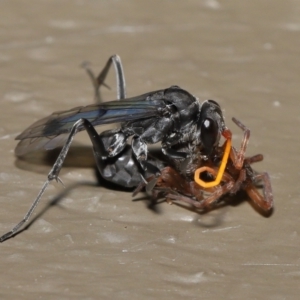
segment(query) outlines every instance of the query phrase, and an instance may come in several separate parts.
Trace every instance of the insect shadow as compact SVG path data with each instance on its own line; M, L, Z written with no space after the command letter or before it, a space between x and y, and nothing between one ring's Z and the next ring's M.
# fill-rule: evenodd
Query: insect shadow
M50 209L54 206L59 206L60 202L71 192L81 186L101 187L107 190L132 193L135 188L126 188L106 180L102 177L97 167L93 158L93 151L91 146L81 144L75 141L64 163L64 167L77 169L80 168L92 168L94 171L94 175L95 181L81 181L68 185L49 202L45 206L24 228L12 235L15 236L30 228L32 224L45 214ZM34 154L30 153L15 160L15 166L20 169L37 173L44 174L46 166L52 166L61 150L61 147L50 151L36 151ZM223 217L226 212L223 210L219 210L217 214L214 214L209 217L209 221L205 218L200 220L198 215L203 215L215 210L226 207L231 204L235 206L241 204L247 197L245 192L243 198L236 197L236 201L222 202L209 210L204 211L200 211L191 206L185 205L179 202L175 202L172 204L197 214L196 215L193 222L197 226L206 228L219 227L223 222ZM157 199L152 197L144 191L131 200L134 202L142 201L149 210L157 214L162 214L163 210L160 205L166 200L163 198ZM160 149L154 148L150 152L156 157L160 159L162 155Z
M94 170L94 174L95 182L87 181L80 181L76 184L72 184L68 186L53 199L27 226L22 229L19 233L29 228L33 223L36 220L41 216L49 209L53 206L58 205L61 200L70 192L80 186L89 186L102 187L107 190L111 190L121 192L127 192L132 193L135 188L130 188L118 185L103 178L100 173L93 157L93 151L91 146L81 144L81 143L74 141L74 143L68 154L64 163L64 168L72 168L76 169L83 168L90 168ZM20 169L41 174L45 174L45 167L52 166L61 150L61 148L57 148L49 151L37 151L33 153L29 153L21 157L18 157L15 161L15 166ZM158 204L164 202L164 200L155 200L145 193L141 196L137 197L132 201L144 201L147 208L158 214L162 213L162 210L160 209ZM159 149L152 149L152 152L157 156L161 156Z
M72 184L66 187L59 193L50 201L47 202L46 206L29 221L25 227L14 233L11 237L14 237L27 230L28 229L39 219L52 207L55 206L59 206L60 202L73 190L80 187L80 186L84 186L97 187L98 185L99 184L88 181L79 181L77 182ZM61 205L60 208L64 208Z

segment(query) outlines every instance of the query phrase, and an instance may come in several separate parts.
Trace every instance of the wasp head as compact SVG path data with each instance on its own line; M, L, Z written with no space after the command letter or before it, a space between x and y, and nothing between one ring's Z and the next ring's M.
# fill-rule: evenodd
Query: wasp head
M213 100L207 100L201 105L200 117L200 121L197 129L200 134L200 138L203 149L203 155L210 155L213 150L219 143L222 132L226 129L224 120L221 108L218 103Z

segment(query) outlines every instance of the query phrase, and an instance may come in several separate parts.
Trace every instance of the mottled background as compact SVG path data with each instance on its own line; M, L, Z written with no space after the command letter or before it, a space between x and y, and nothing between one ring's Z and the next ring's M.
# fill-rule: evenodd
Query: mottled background
M300 202L299 191L299 151L300 1L261 0L247 1L232 0L142 1L21 0L0 2L0 157L0 229L3 234L24 215L44 181L51 165L42 159L42 153L30 160L17 160L14 156L15 136L34 121L55 111L92 103L93 93L90 81L79 65L85 60L91 61L95 71L101 70L110 54L119 53L124 64L129 96L178 84L203 100L208 98L217 100L224 110L228 126L235 132L234 144L238 146L243 133L230 121L233 116L242 120L252 131L248 154L264 153L265 161L257 165L258 170L268 170L271 176L275 200L275 212L268 218L261 216L245 200L234 206L229 205L205 215L200 215L174 205L160 204L155 212L147 208L147 201L132 201L131 194L96 186L90 143L85 133L78 134L76 142L87 146L75 147L61 173L67 192L62 198L63 187L52 183L37 210L37 217L28 230L0 245L1 252L0 295L2 299L183 299L298 299L300 274L299 229ZM105 91L105 99L115 99L116 91ZM49 206L49 201L57 195L61 200L56 206ZM115 81L113 73L107 81L113 88Z

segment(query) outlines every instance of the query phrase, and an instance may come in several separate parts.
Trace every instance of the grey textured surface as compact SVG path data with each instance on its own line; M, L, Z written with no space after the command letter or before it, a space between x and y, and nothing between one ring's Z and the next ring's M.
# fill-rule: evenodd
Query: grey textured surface
M42 212L29 229L0 245L1 251L0 296L4 299L181 299L298 299L300 274L299 229L300 202L299 191L299 124L300 120L299 95L300 3L296 1L219 1L215 0L167 1L23 1L19 0L0 2L0 99L1 103L0 122L0 230L4 233L22 217L35 197L51 167L36 155L32 161L17 160L14 156L15 136L34 121L55 111L91 103L93 99L91 83L79 66L83 60L91 60L95 71L99 71L111 54L118 53L123 60L129 96L178 84L203 100L209 98L218 101L224 110L228 126L235 132L234 144L239 145L242 134L231 121L232 116L239 118L252 130L248 154L264 153L265 161L257 165L257 169L269 171L274 189L275 211L270 218L263 218L245 201L236 206L227 206L206 215L200 215L174 205L160 204L156 213L148 209L145 201L132 202L131 194L87 185L71 186L76 183L86 181L91 184L95 182L90 144L84 132L75 139L88 146L72 153L61 173L61 178L70 191L56 206L47 208L47 203L62 191L62 187L56 184L51 185L36 212ZM115 99L114 90L105 92L106 99ZM110 75L108 82L114 88L114 75Z

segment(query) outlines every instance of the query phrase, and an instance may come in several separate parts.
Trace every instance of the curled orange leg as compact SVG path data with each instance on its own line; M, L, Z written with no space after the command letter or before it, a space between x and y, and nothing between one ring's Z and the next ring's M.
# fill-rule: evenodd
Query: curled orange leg
M228 159L231 149L231 138L226 139L226 145L224 153L219 170L217 175L214 181L208 182L206 182L200 179L200 174L205 171L208 171L212 173L212 169L209 167L205 166L197 169L194 174L194 181L199 185L202 187L207 188L213 187L219 184L220 183L224 173L227 163Z

